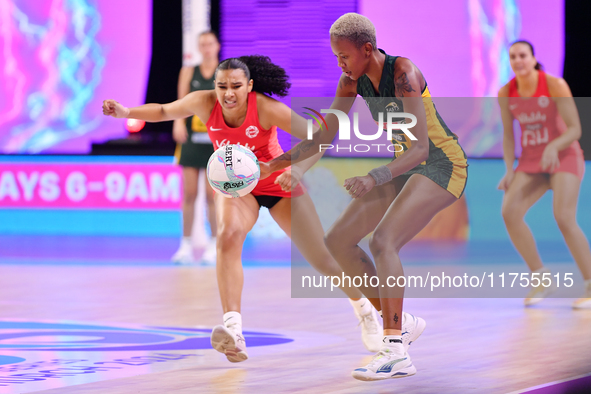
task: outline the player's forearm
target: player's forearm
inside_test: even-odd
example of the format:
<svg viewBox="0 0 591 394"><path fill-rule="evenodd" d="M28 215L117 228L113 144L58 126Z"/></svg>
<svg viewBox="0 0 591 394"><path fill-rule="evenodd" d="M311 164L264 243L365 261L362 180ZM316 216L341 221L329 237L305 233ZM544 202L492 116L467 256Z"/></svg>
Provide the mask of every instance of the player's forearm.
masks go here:
<svg viewBox="0 0 591 394"><path fill-rule="evenodd" d="M299 143L289 151L274 159L269 162L271 171L277 171L303 161L312 157L317 154L320 154L316 160L317 161L321 156L320 146L324 144L330 144L332 140L322 136L323 132L315 132L312 140L304 140ZM309 169L315 162L315 161L308 167Z"/></svg>
<svg viewBox="0 0 591 394"><path fill-rule="evenodd" d="M127 118L138 119L143 120L147 122L159 122L171 120L176 119L171 114L167 113L164 106L160 104L146 104L141 106L130 108L128 113Z"/></svg>
<svg viewBox="0 0 591 394"><path fill-rule="evenodd" d="M317 163L319 159L323 156L324 152L325 151L322 151L307 159L297 163L296 164L292 166L292 172L296 172L300 174L301 175L308 171L313 165Z"/></svg>
<svg viewBox="0 0 591 394"><path fill-rule="evenodd" d="M190 86L192 73L190 72L193 70L185 67L182 67L180 71L177 86L177 99L181 99L185 96L190 93Z"/></svg>
<svg viewBox="0 0 591 394"><path fill-rule="evenodd" d="M561 151L567 148L575 141L579 140L581 136L581 127L578 125L569 126L565 132L557 138L550 142L556 147L557 151Z"/></svg>
<svg viewBox="0 0 591 394"><path fill-rule="evenodd" d="M178 86L177 93L177 99L181 99L191 92L190 91L188 84L180 83L185 81L181 81Z"/></svg>
<svg viewBox="0 0 591 394"><path fill-rule="evenodd" d="M392 179L405 173L428 159L429 155L429 150L428 143L422 143L414 142L412 146L405 152L386 166L389 168L392 174Z"/></svg>
<svg viewBox="0 0 591 394"><path fill-rule="evenodd" d="M510 135L505 132L503 139L503 157L506 167L507 171L512 171L514 166L515 158L515 143L514 138L512 132Z"/></svg>

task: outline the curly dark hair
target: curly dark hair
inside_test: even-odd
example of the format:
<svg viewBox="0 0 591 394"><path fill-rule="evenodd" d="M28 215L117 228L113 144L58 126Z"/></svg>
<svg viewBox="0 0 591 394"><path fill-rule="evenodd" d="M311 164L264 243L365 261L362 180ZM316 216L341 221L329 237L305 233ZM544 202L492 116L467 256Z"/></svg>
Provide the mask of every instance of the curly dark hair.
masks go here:
<svg viewBox="0 0 591 394"><path fill-rule="evenodd" d="M260 93L268 95L274 95L282 97L287 95L291 84L285 70L281 67L271 62L270 58L266 56L255 55L245 56L237 58L230 58L225 60L220 63L216 70L216 75L218 70L225 70L242 69L246 76L247 80L252 79L254 83L253 90Z"/></svg>

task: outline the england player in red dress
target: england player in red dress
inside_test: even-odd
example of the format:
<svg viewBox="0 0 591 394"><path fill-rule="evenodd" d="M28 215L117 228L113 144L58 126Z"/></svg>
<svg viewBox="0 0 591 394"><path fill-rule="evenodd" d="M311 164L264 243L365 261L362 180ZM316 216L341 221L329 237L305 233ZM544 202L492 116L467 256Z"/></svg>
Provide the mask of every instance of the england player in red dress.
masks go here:
<svg viewBox="0 0 591 394"><path fill-rule="evenodd" d="M517 41L510 48L510 64L516 76L500 90L498 95L504 129L504 155L507 171L498 188L505 191L502 212L509 235L516 248L533 273L540 273L539 278L551 272L544 266L538 253L533 235L524 220L525 215L531 206L549 190L553 189L554 199L553 203L555 219L576 262L585 280L585 295L574 302L573 308L591 308L591 251L586 237L578 225L576 219L576 209L580 186L585 166L583 153L578 142L582 132L578 113L568 85L563 79L552 76L544 72L534 56L533 46L528 41ZM557 288L553 285L532 287L525 300L526 305L536 304ZM513 123L515 118L519 121L522 133L521 141L522 151L517 167L513 169L515 154Z"/></svg>

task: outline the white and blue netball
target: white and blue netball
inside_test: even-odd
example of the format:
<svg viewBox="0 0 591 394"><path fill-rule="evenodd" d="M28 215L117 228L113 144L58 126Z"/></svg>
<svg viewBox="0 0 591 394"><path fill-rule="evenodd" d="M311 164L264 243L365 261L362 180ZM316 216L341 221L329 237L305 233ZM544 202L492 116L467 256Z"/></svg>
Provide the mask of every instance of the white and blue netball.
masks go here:
<svg viewBox="0 0 591 394"><path fill-rule="evenodd" d="M260 175L260 170L257 158L250 149L237 145L225 145L216 150L209 159L207 167L207 177L210 184L214 189L225 197L230 198L236 198L241 197L251 192L257 185Z"/></svg>

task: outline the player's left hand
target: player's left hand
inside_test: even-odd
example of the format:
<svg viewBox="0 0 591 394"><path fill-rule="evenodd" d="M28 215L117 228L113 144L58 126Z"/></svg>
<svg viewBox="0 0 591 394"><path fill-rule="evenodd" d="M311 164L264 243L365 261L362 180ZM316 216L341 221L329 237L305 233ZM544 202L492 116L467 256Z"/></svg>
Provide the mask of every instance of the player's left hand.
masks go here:
<svg viewBox="0 0 591 394"><path fill-rule="evenodd" d="M368 193L375 185L375 180L369 175L367 175L345 179L344 186L349 193L353 198L359 198Z"/></svg>
<svg viewBox="0 0 591 394"><path fill-rule="evenodd" d="M294 171L290 168L289 168L275 179L275 183L281 186L282 190L288 192L292 191L299 183L301 179L301 175L296 171Z"/></svg>
<svg viewBox="0 0 591 394"><path fill-rule="evenodd" d="M552 173L560 166L560 162L559 158L558 151L552 144L548 144L544 150L540 164L542 170Z"/></svg>

